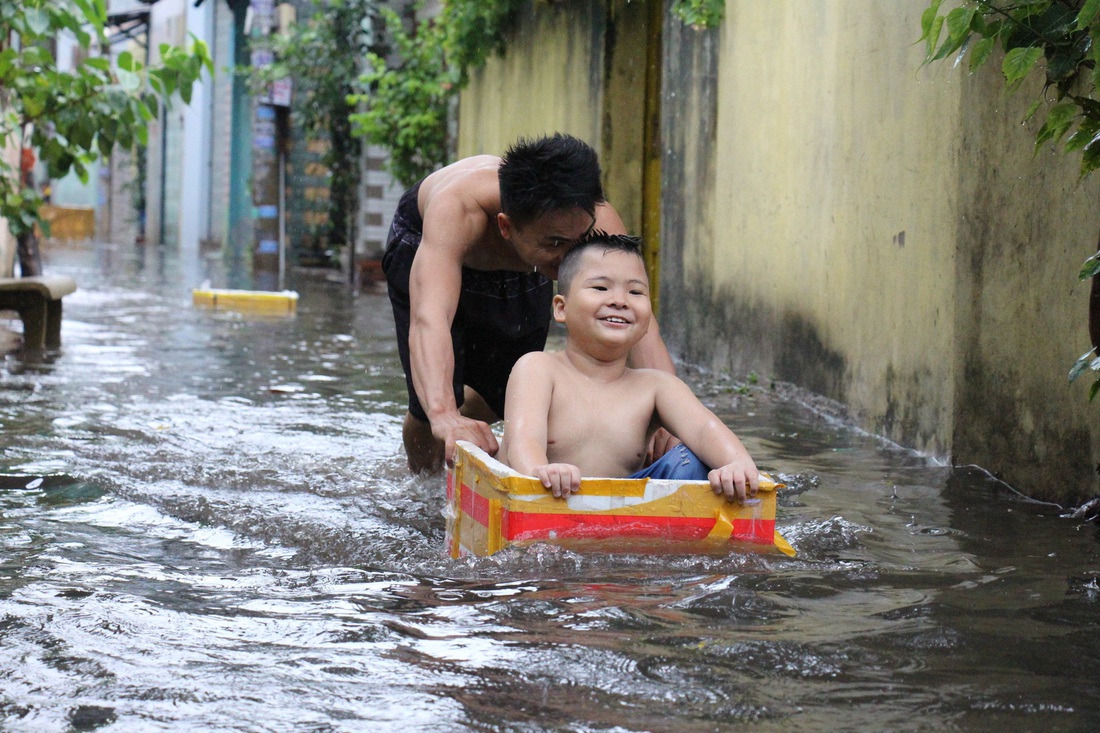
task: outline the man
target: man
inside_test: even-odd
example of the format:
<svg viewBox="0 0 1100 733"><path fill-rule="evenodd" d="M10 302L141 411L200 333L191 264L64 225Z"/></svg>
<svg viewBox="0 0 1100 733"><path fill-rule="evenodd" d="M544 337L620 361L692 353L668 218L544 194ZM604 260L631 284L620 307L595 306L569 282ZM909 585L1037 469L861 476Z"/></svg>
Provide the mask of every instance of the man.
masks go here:
<svg viewBox="0 0 1100 733"><path fill-rule="evenodd" d="M502 158L488 155L468 157L430 174L403 195L392 223L383 262L394 312L399 349L409 392L409 411L404 420L403 439L411 471L438 471L453 459L455 440L468 440L495 456L499 446L488 424L503 416L505 388L513 364L525 353L543 349L549 328L554 281L563 254L594 228L613 234L625 234L625 227L615 210L604 200L597 154L588 144L565 134L519 141ZM675 371L655 322L631 353L631 364Z"/></svg>

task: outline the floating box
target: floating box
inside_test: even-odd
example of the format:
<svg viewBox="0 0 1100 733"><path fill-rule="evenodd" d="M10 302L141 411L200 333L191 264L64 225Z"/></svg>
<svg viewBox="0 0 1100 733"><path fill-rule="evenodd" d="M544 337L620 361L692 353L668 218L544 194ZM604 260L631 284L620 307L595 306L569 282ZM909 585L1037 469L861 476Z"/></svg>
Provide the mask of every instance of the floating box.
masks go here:
<svg viewBox="0 0 1100 733"><path fill-rule="evenodd" d="M757 498L741 506L713 493L709 483L661 480L584 478L579 492L566 499L555 498L536 478L519 474L470 443L458 441L454 464L447 474L447 542L451 557L492 554L510 545L543 542L596 551L667 552L727 552L731 549L759 551L777 550L793 557L794 549L775 529L776 489L781 486L762 473Z"/></svg>
<svg viewBox="0 0 1100 733"><path fill-rule="evenodd" d="M256 313L267 315L295 315L299 293L292 291L262 291L215 289L193 289L193 305L219 309Z"/></svg>

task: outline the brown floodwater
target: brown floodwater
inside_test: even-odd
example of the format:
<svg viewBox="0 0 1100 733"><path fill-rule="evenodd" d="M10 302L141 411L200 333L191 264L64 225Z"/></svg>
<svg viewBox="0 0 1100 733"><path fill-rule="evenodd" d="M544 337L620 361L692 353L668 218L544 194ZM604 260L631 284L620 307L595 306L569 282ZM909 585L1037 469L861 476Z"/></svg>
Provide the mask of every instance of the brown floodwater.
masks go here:
<svg viewBox="0 0 1100 733"><path fill-rule="evenodd" d="M741 436L761 467L783 477L778 524L799 555L579 554L550 546L514 547L492 557L451 560L444 552L443 480L407 476L400 441L404 391L387 300L381 292L351 296L340 278L295 271L287 284L302 295L295 318L259 318L192 307L195 273L210 273L217 287L233 280L210 260L186 265L162 249L100 244L47 250L47 271L74 275L81 289L66 299L62 349L36 359L7 355L0 372L0 731L213 731L1094 731L1100 728L1100 539L1096 525L1069 518L1060 507L1027 501L977 467L951 468L835 421L783 391L683 369L699 395Z"/></svg>

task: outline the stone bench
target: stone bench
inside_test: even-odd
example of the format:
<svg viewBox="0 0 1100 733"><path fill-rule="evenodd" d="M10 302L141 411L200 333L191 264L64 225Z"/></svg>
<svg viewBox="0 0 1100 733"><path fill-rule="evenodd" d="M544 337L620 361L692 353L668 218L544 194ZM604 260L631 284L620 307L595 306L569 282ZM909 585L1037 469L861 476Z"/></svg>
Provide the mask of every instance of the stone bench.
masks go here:
<svg viewBox="0 0 1100 733"><path fill-rule="evenodd" d="M61 342L62 298L78 289L75 280L67 276L36 276L16 278L0 278L0 311L12 310L18 313L23 323L23 349L34 350L59 347Z"/></svg>

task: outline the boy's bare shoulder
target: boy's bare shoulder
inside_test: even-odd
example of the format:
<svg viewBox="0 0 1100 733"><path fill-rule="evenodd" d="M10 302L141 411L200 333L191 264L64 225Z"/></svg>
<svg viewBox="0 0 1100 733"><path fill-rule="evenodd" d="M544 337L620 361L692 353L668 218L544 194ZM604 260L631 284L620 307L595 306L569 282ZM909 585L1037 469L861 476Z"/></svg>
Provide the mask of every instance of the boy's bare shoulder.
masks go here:
<svg viewBox="0 0 1100 733"><path fill-rule="evenodd" d="M517 370L532 370L553 369L557 367L560 362L556 352L537 351L533 351L525 354L518 359L513 367L513 374Z"/></svg>

